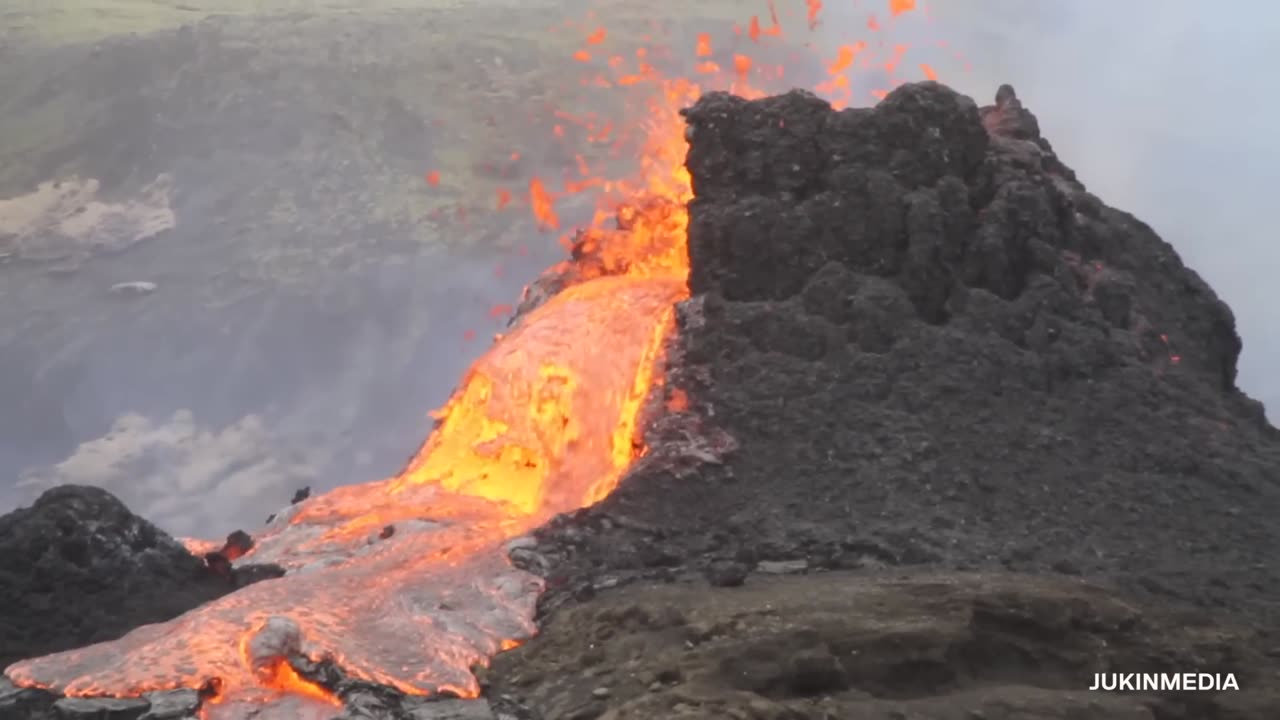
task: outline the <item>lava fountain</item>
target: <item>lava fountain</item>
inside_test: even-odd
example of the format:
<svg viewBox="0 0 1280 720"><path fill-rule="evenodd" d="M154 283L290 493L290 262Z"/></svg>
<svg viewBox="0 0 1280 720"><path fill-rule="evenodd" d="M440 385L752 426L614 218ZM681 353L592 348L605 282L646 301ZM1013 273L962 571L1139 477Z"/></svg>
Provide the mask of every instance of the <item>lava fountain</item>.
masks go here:
<svg viewBox="0 0 1280 720"><path fill-rule="evenodd" d="M735 29L737 49L716 55L709 35L697 37L697 80L662 73L643 47L630 60L616 54L591 67L606 34L600 28L585 34L587 46L575 57L592 69L591 83L607 88L644 88L645 108L629 134L588 133L598 141L620 144L639 138L631 150L639 173L619 179L586 176L555 190L538 178L530 182L528 206L544 226L558 226L554 204L568 193L591 192L599 198L597 219L574 239L575 258L547 271L555 291L520 315L518 322L473 365L437 417L437 426L402 473L391 479L340 488L292 507L257 535L255 548L238 562L276 562L288 571L283 578L259 582L168 622L138 628L117 640L13 664L5 673L20 685L52 689L73 696L132 696L163 689L202 688L209 717L240 717L231 709L304 696L323 707L341 704L329 691L298 675L290 659L331 660L347 677L393 687L407 694L476 696L480 690L471 668L535 633L532 618L541 580L508 564L504 544L558 514L595 503L607 496L644 448L638 440L646 403L659 377L663 348L674 332L674 305L687 295L686 203L692 198L680 108L692 103L706 86L758 97L755 83L778 84L782 71L753 61L745 50L783 33L772 2L768 17ZM853 93L847 73L869 65L874 49L862 42L840 48L818 90L841 104ZM890 85L904 48L896 45L880 69ZM802 10L812 26L822 4L808 1ZM892 0L891 16L911 9L915 4Z"/></svg>

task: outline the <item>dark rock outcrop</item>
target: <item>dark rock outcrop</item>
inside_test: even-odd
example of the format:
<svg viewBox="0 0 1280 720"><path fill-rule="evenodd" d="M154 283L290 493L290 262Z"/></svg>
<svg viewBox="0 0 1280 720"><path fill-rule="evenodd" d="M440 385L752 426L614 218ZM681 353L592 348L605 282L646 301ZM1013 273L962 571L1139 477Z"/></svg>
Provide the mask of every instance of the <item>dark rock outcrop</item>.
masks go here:
<svg viewBox="0 0 1280 720"><path fill-rule="evenodd" d="M125 505L104 489L81 486L61 486L45 492L30 506L0 517L0 668L18 660L116 638L140 625L166 620L233 590L235 585L213 573L178 542L147 521L131 513Z"/></svg>
<svg viewBox="0 0 1280 720"><path fill-rule="evenodd" d="M813 568L851 569L909 565L1084 575L1163 602L1236 612L1235 618L1276 620L1280 581L1280 435L1234 383L1241 344L1230 310L1150 227L1090 194L1041 137L1034 117L1007 86L986 109L936 82L901 86L875 108L835 110L804 91L753 101L712 92L686 112L694 188L689 231L692 298L682 305L668 384L685 390L696 425L728 432L737 446L720 466L709 462L692 477L664 465L660 441L604 503L543 531L538 548L556 578L625 574L653 576L641 557L658 549L706 568L742 561L806 559ZM566 594L553 582L548 604Z"/></svg>

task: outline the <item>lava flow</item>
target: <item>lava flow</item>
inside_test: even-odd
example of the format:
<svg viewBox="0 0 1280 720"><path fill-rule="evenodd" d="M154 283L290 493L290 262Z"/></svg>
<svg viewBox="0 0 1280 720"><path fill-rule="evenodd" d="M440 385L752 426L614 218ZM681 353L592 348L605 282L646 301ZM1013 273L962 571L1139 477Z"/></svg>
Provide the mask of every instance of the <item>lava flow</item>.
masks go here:
<svg viewBox="0 0 1280 720"><path fill-rule="evenodd" d="M705 86L758 96L752 85L783 83L781 69L754 62L747 49L783 35L775 10L764 23L754 17L719 55L709 35L697 38L697 81L660 72L655 49L613 55L592 68L591 84L644 94L644 110L621 132L604 132L594 121L582 120L593 140L628 147L640 171L628 178L582 177L557 189L543 180L532 180L528 204L544 227L558 226L555 203L569 193L592 192L600 199L595 223L575 240L575 258L548 272L559 289L530 310L474 364L437 418L437 426L403 472L392 479L345 487L296 505L258 534L253 551L238 562L278 563L289 572L284 578L256 583L166 623L141 627L117 640L18 663L5 670L14 681L79 696L128 696L169 688L217 688L207 709L278 700L286 694L335 703L329 692L296 673L289 660L333 661L347 676L422 695L445 691L472 697L480 690L470 668L535 633L532 618L541 580L508 564L503 544L560 513L596 503L610 493L642 448L638 431L667 340L674 329L674 304L687 295L686 203L693 197L684 161L687 148L679 110L696 99ZM842 104L856 99L847 72L871 66L874 48L861 41L814 65L828 71L818 90ZM591 64L608 34L591 28L577 59ZM904 48L895 46L876 79L890 84ZM804 25L816 24L820 2L801 8ZM896 15L915 5L895 0L885 9ZM667 408L683 406L675 395Z"/></svg>

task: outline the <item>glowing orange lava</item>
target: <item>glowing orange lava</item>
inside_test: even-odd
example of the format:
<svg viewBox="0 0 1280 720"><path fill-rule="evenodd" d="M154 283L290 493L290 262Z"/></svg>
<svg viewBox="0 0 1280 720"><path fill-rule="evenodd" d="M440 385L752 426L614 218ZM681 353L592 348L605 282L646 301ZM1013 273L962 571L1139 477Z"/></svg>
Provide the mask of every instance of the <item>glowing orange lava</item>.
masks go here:
<svg viewBox="0 0 1280 720"><path fill-rule="evenodd" d="M420 694L448 691L467 697L480 692L471 668L534 634L533 610L542 581L509 565L503 543L561 513L596 503L608 495L643 449L638 431L666 341L674 330L674 304L687 296L687 202L692 198L681 110L709 87L755 97L787 87L778 67L754 60L748 50L782 34L782 19L771 1L768 26L752 16L745 37L730 38L722 49L709 34L698 36L691 63L702 67L699 82L661 71L655 63L661 48L610 49L612 35L597 25L584 30L578 58L592 75L592 84L644 98L623 123L559 113L552 135L563 138L566 126L581 125L593 142L607 144L635 159L635 172L621 179L595 175L579 155L574 179L558 184L536 177L528 181L528 209L545 230L561 227L556 204L568 194L591 192L598 198L596 217L575 243L579 256L551 270L569 279L566 287L526 314L472 366L447 404L436 414L437 426L401 474L391 479L344 487L292 506L255 537L256 546L241 562L275 562L289 570L286 577L257 583L166 623L138 628L119 640L15 664L5 671L18 684L56 689L70 695L128 695L177 687L199 688L215 677L220 681L219 701L206 708L211 717L238 702L266 702L282 693L336 704L329 692L297 674L281 655L256 660L250 649L269 628L292 628L290 652L335 662L348 676ZM864 40L852 40L820 64L829 73L817 90L839 104L869 98L855 95L851 73L874 52ZM817 26L822 3L810 0L799 9L801 22ZM675 389L664 405L670 413L686 410L689 398ZM892 73L908 49L899 45L879 67ZM913 9L915 2L887 0L891 16ZM509 191L501 190L498 207L515 206ZM192 550L219 546L185 540ZM437 186L441 175L431 170L426 182Z"/></svg>
<svg viewBox="0 0 1280 720"><path fill-rule="evenodd" d="M259 686L267 693L294 694L336 707L341 707L342 703L333 693L313 682L301 677L284 657L272 657L261 663L256 663L249 646L256 633L262 630L263 624L259 625L251 631L241 636L239 643L240 656L246 666L253 667Z"/></svg>

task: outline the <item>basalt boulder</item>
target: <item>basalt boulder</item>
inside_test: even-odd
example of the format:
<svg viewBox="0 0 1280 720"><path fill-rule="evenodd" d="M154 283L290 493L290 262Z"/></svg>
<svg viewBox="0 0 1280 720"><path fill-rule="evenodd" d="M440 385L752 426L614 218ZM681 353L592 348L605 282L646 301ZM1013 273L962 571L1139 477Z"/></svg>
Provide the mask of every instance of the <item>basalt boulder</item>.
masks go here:
<svg viewBox="0 0 1280 720"><path fill-rule="evenodd" d="M118 637L140 625L166 620L233 590L235 585L211 571L202 560L189 553L183 545L146 520L133 514L121 501L107 491L93 487L68 485L47 490L31 505L0 517L0 668L20 659L48 654Z"/></svg>

